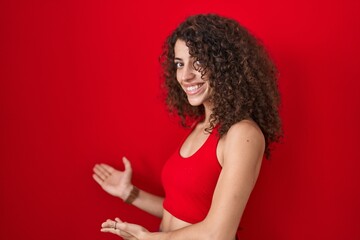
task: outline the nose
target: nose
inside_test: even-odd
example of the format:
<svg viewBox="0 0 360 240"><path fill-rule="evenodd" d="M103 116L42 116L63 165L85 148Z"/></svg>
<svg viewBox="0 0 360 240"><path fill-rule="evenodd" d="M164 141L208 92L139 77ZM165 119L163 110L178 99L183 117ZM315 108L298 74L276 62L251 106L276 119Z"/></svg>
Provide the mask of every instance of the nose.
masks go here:
<svg viewBox="0 0 360 240"><path fill-rule="evenodd" d="M192 65L190 64L188 64L182 68L181 75L181 80L184 81L188 81L194 78L195 76L194 70Z"/></svg>

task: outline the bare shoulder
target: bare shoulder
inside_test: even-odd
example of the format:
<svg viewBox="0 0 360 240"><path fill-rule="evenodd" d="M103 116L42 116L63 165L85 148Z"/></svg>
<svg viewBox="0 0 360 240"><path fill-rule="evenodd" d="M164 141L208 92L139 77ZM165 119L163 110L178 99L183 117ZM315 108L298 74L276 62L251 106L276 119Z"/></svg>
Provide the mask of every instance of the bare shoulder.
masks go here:
<svg viewBox="0 0 360 240"><path fill-rule="evenodd" d="M221 147L221 153L223 161L220 162L224 163L225 158L226 159L231 161L237 159L236 162L240 159L252 159L255 161L261 160L265 149L265 138L260 128L254 121L250 120L243 120L238 122L231 126L227 133L224 136L219 143Z"/></svg>
<svg viewBox="0 0 360 240"><path fill-rule="evenodd" d="M239 122L238 122L231 126L226 135L226 142L233 142L231 141L241 142L245 141L246 142L250 142L262 144L265 144L265 139L263 134L260 128L254 121L250 120L243 120Z"/></svg>

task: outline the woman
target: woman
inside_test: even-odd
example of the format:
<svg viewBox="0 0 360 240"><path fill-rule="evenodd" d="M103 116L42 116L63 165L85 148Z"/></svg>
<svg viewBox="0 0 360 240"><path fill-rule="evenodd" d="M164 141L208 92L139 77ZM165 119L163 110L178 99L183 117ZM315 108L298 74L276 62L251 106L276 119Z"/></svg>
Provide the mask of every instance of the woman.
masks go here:
<svg viewBox="0 0 360 240"><path fill-rule="evenodd" d="M105 191L154 215L162 217L161 232L149 232L139 225L121 222L118 218L104 222L101 231L115 234L127 239L212 239L229 240L238 239L240 220L259 173L264 153L268 158L270 153L270 144L279 140L281 133L280 120L278 112L279 98L277 84L276 69L262 46L249 32L233 20L213 14L191 16L176 29L168 38L164 48L163 61L164 73L167 90L167 103L171 111L175 111L181 118L183 124L194 123L191 132L179 148L164 166L162 178L166 195L165 199L140 190L131 184L131 166L127 158L123 159L125 167L124 173L102 163L94 167L94 178Z"/></svg>

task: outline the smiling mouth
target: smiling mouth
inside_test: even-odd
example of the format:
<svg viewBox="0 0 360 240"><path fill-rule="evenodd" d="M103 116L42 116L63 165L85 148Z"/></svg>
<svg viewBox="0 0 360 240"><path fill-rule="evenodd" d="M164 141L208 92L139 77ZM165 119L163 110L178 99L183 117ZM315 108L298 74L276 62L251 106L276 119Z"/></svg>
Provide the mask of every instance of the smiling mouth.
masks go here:
<svg viewBox="0 0 360 240"><path fill-rule="evenodd" d="M184 87L185 92L190 95L198 93L199 89L205 84L203 83L199 83L201 84L191 85L193 86Z"/></svg>

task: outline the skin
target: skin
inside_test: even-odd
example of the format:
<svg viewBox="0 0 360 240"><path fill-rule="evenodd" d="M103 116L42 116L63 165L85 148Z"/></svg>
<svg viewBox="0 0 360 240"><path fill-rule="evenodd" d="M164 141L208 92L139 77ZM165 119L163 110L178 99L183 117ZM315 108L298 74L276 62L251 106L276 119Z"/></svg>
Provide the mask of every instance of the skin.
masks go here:
<svg viewBox="0 0 360 240"><path fill-rule="evenodd" d="M255 122L250 119L235 123L224 136L220 138L216 151L217 157L222 167L221 173L216 186L211 207L207 216L203 221L192 225L175 217L161 207L163 199L140 190L140 195L132 204L155 215L162 217L161 232L150 232L139 225L123 222L118 218L114 220L109 219L102 224L101 232L109 232L130 240L163 240L168 239L175 240L179 239L196 240L211 239L218 240L234 240L237 229L247 202L258 176L265 147L265 140L261 131ZM205 130L209 123L209 118L212 111L211 97L212 91L206 76L201 79L201 74L197 70L201 65L190 56L186 44L179 39L175 45L175 63L177 67L177 80L187 95L190 104L194 106L204 105L205 111L205 120L199 123L181 146L180 153L183 157L191 156L200 148L209 136ZM107 192L123 199L128 195L131 188L131 165L125 158L125 172L109 169L107 176L99 164L94 167L94 178ZM118 175L117 179L111 175ZM122 183L116 184L117 180Z"/></svg>
<svg viewBox="0 0 360 240"><path fill-rule="evenodd" d="M96 164L93 169L93 178L102 188L106 192L125 201L131 190L133 186L131 182L132 170L131 165L129 161L126 157L123 157L123 162L125 167L125 171L120 171L106 164ZM162 217L163 213L163 208L162 206L163 198L149 193L144 191L140 190L139 195L132 204L137 207L149 213L158 217Z"/></svg>

